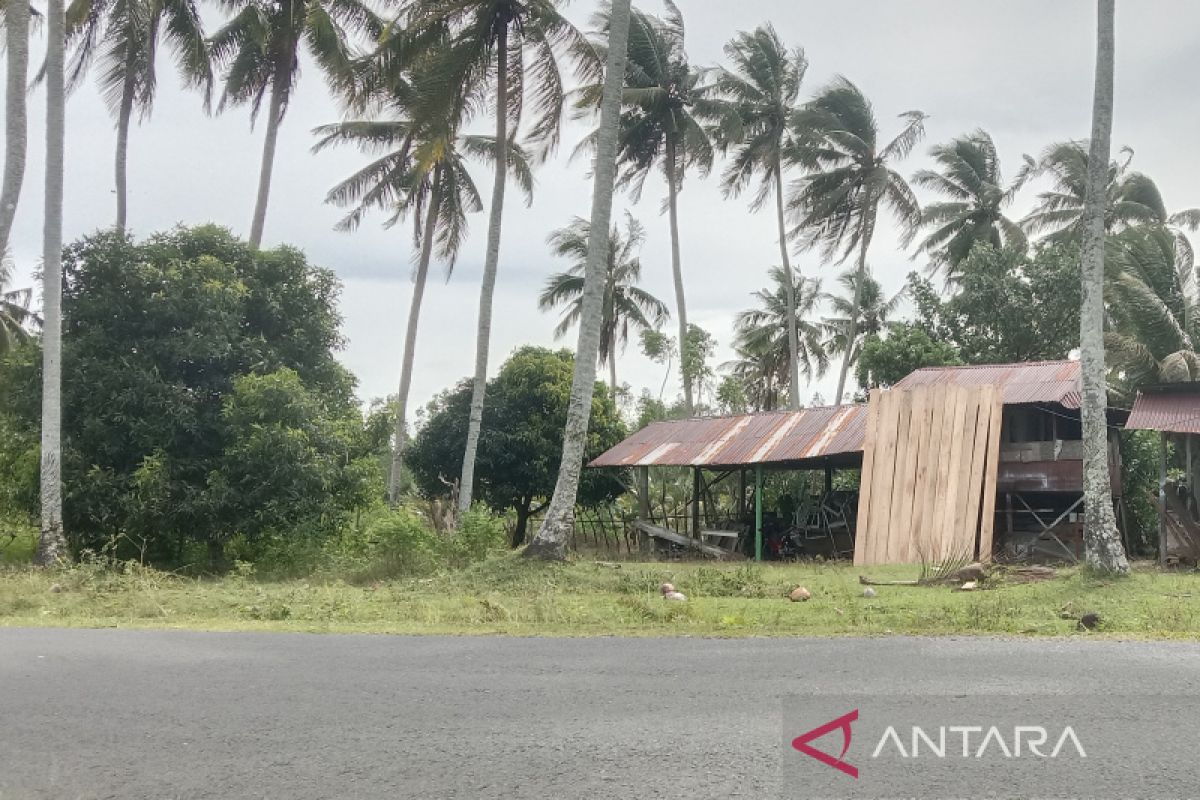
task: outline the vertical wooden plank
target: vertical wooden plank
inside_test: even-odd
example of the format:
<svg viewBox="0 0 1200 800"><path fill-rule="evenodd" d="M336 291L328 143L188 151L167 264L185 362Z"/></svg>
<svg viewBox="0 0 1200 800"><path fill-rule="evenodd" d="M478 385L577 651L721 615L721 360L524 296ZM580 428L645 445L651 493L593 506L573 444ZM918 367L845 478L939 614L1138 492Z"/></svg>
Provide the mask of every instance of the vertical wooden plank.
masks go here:
<svg viewBox="0 0 1200 800"><path fill-rule="evenodd" d="M943 560L955 537L954 532L956 501L962 464L962 431L965 417L967 388L952 385L948 393L947 422L944 433L943 458L939 466L937 527L935 544L930 552L923 554L928 561L937 562Z"/></svg>
<svg viewBox="0 0 1200 800"><path fill-rule="evenodd" d="M864 565L869 542L870 506L874 482L873 477L873 468L876 445L877 422L881 401L881 390L875 389L870 393L864 442L864 458L860 478L859 504L855 534L854 564L859 567Z"/></svg>
<svg viewBox="0 0 1200 800"><path fill-rule="evenodd" d="M884 560L888 564L903 563L904 541L910 534L904 514L904 495L906 480L904 472L907 462L909 446L913 396L910 391L894 391L897 401L895 432L896 447L891 487L890 512L888 516L888 531Z"/></svg>
<svg viewBox="0 0 1200 800"><path fill-rule="evenodd" d="M958 491L954 499L954 510L953 539L945 555L973 557L976 549L977 527L973 520L969 520L969 510L971 497L978 494L982 487L982 471L977 478L974 471L976 467L974 460L977 453L982 454L982 442L979 436L980 403L983 390L978 387L970 387L964 399L964 417L961 432L961 459L959 473Z"/></svg>
<svg viewBox="0 0 1200 800"><path fill-rule="evenodd" d="M987 458L994 391L993 387L987 386L977 393L977 417L973 436L974 444L971 460L970 474L965 494L965 512L963 518L961 548L964 553L969 551L973 559L978 556L980 528L980 512L987 473Z"/></svg>
<svg viewBox="0 0 1200 800"><path fill-rule="evenodd" d="M872 512L874 519L872 526L872 544L868 564L882 564L887 563L896 457L898 425L902 391L891 390L885 393L877 433L881 449L876 456L875 471L878 481L873 491L872 502Z"/></svg>
<svg viewBox="0 0 1200 800"><path fill-rule="evenodd" d="M987 452L987 469L983 491L978 559L985 562L991 560L994 546L994 530L997 496L997 487L1000 458L1001 434L1003 415L1003 392L998 388L993 388L991 402Z"/></svg>
<svg viewBox="0 0 1200 800"><path fill-rule="evenodd" d="M936 517L939 506L938 483L939 464L944 455L943 432L946 417L948 386L935 385L926 388L929 428L919 458L917 495L921 510L913 515L919 520L910 555L911 562L918 562L921 553L931 551L936 541L937 522Z"/></svg>
<svg viewBox="0 0 1200 800"><path fill-rule="evenodd" d="M907 564L912 557L912 538L915 532L912 528L913 493L917 484L917 454L920 449L920 432L924 426L924 391L905 391L904 413L900 418L900 435L904 439L896 449L896 471L895 484L899 489L899 499L892 506L892 535L888 541L888 559L897 564Z"/></svg>

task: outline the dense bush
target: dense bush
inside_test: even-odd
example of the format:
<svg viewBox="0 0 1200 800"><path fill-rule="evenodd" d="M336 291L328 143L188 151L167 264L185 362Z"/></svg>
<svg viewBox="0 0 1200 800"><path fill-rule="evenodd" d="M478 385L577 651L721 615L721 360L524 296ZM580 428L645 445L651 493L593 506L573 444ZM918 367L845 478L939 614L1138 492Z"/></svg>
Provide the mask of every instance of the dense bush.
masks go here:
<svg viewBox="0 0 1200 800"><path fill-rule="evenodd" d="M370 503L381 487L378 429L366 426L353 394L354 379L333 357L341 342L336 304L338 285L331 272L311 266L300 251L285 247L256 252L223 229L210 226L170 231L139 242L110 231L88 237L66 248L64 257L63 450L65 524L73 546L167 565L192 562L196 543L218 562L225 543L234 538L261 539L301 530L327 537L344 527L352 510ZM35 514L40 357L35 342L15 351L0 369L0 503Z"/></svg>

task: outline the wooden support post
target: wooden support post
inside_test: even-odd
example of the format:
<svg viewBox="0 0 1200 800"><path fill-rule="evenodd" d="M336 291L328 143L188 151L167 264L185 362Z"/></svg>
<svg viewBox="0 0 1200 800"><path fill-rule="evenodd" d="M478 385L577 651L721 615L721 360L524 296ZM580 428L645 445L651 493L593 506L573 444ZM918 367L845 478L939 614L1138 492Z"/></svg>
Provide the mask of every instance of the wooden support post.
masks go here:
<svg viewBox="0 0 1200 800"><path fill-rule="evenodd" d="M648 466L641 466L637 468L638 482L638 510L639 518L646 521L651 521L650 514L649 479L648 470Z"/></svg>
<svg viewBox="0 0 1200 800"><path fill-rule="evenodd" d="M746 500L746 491L747 487L746 476L746 471L744 468L739 470L738 498L737 503L737 509L738 523L741 524L745 520L747 507Z"/></svg>
<svg viewBox="0 0 1200 800"><path fill-rule="evenodd" d="M701 526L700 520L701 516L701 480L700 467L696 466L693 471L693 486L692 495L693 499L692 514L692 536L699 541Z"/></svg>
<svg viewBox="0 0 1200 800"><path fill-rule="evenodd" d="M1160 470L1159 493L1159 560L1160 566L1165 566L1167 557L1167 501L1166 496L1167 474L1167 434L1163 431L1160 435Z"/></svg>
<svg viewBox="0 0 1200 800"><path fill-rule="evenodd" d="M825 484L825 492L826 496L831 495L833 488L833 470L827 461L824 468Z"/></svg>
<svg viewBox="0 0 1200 800"><path fill-rule="evenodd" d="M761 563L763 552L763 518L762 495L763 488L762 471L761 465L756 465L755 470L755 560Z"/></svg>

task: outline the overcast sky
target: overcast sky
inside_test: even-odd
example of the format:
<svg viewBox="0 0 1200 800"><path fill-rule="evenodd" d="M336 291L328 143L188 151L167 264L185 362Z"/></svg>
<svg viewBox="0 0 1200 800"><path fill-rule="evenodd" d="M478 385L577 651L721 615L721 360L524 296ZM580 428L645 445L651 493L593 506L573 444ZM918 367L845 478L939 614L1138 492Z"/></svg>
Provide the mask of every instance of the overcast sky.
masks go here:
<svg viewBox="0 0 1200 800"><path fill-rule="evenodd" d="M1038 154L1049 142L1086 136L1090 127L1095 4L1089 0L838 0L678 0L688 24L688 52L695 65L714 65L731 35L771 20L787 45L804 47L810 62L806 86L809 95L840 73L852 79L873 102L884 138L897 132L900 112L918 108L930 115L925 143L901 168L906 175L926 165L928 146L982 126L995 138L1008 177L1017 171L1022 153ZM303 249L313 262L336 271L343 283L341 308L348 345L341 357L358 378L363 400L394 393L410 295L411 250L409 228L386 230L371 220L353 235L332 231L341 212L321 202L328 188L365 162L353 149L310 155L312 127L337 120L337 110L316 67L306 60L295 98L282 125L264 244L287 242ZM252 131L245 108L207 118L197 95L178 89L167 54L161 54L159 96L152 119L131 133L129 225L138 236L181 223L217 222L244 236L248 232L261 151L261 128ZM1200 205L1200 169L1194 151L1200 118L1194 79L1200 45L1200 5L1191 0L1128 0L1118 4L1114 145L1136 149L1135 166L1157 179L1170 210ZM709 330L720 343L717 362L729 359L733 315L748 305L778 256L772 214L751 215L743 201L723 201L715 177L689 181L680 200L683 263L690 319ZM555 317L538 312L535 296L549 274L564 267L547 253L546 235L576 215L589 215L590 188L586 164L566 158L586 126L567 124L562 152L538 171L535 203L528 209L512 191L505 218L491 355L493 373L512 350L525 343L551 344ZM478 291L486 237L486 214L477 214L451 280L431 282L422 317L412 400L418 404L472 371ZM115 211L111 165L116 132L91 80L68 101L65 233L68 240L111 224ZM26 281L40 258L43 166L44 93L38 89L30 98L30 159L11 244ZM645 225L649 236L642 254L645 288L673 306L667 222L658 212L665 185L651 180L639 205L620 199ZM898 247L890 224L877 233L870 257L876 276L892 291L915 265ZM633 344L618 361L620 378L639 390L661 384L662 369L644 359ZM794 262L806 275L821 274L831 286L836 269L805 253ZM567 12L584 26L595 6L591 0L575 0ZM832 396L834 375L803 391ZM1021 195L1012 213L1026 212L1037 187ZM660 13L660 0L641 0L643 10ZM485 191L491 184L482 168L476 178ZM44 44L38 39L32 51L39 62Z"/></svg>

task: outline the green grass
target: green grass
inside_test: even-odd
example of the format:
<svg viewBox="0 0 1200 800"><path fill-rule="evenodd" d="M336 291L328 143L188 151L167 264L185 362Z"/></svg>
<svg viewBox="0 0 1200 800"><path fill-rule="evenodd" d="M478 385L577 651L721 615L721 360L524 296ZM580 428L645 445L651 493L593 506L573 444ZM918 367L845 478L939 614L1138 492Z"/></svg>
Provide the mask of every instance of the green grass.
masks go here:
<svg viewBox="0 0 1200 800"><path fill-rule="evenodd" d="M1022 584L998 578L977 592L956 592L947 587L878 587L876 598L863 598L857 569L844 565L713 565L627 562L616 566L583 561L565 565L534 564L505 555L462 570L427 577L357 586L334 580L260 581L245 575L214 580L181 577L128 564L116 567L88 563L52 573L14 567L0 569L0 626L134 627L286 631L583 636L817 636L898 634L1076 636L1200 639L1200 614L1196 613L1200 574L1165 573L1143 566L1126 580L1100 580L1078 570L1063 570L1055 580ZM686 604L662 601L657 590L662 581L670 581L690 597ZM1079 633L1073 617L1098 612L1104 624L1098 633ZM912 578L916 568L870 569L874 578ZM796 585L808 586L814 596L808 603L790 603L784 595Z"/></svg>

